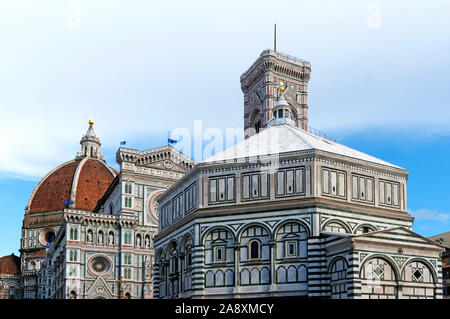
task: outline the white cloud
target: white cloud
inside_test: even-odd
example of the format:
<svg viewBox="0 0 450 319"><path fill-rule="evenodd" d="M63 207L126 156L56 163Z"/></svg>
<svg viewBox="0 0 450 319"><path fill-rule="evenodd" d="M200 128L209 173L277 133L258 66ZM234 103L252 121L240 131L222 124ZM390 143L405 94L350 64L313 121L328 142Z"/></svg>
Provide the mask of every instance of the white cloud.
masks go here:
<svg viewBox="0 0 450 319"><path fill-rule="evenodd" d="M408 211L410 215L412 215L416 219L437 221L447 223L450 219L450 213L443 213L436 211L438 210L423 209L422 209L414 211L410 210Z"/></svg>
<svg viewBox="0 0 450 319"><path fill-rule="evenodd" d="M133 2L124 6L119 2L101 1L83 2L79 9L81 28L67 28L68 5L57 0L44 5L40 2L0 2L0 71L0 135L2 139L0 162L0 176L17 176L39 178L60 163L74 158L79 147L78 142L85 131L87 119L92 116L95 122L95 129L105 147L115 149L120 141L171 130L177 127L190 127L195 119L203 119L206 127L226 128L242 125L243 95L240 89L239 77L256 59L262 50L272 45L272 25L266 21L284 21L278 25L278 48L283 52L310 60L312 64L312 76L309 89L310 125L324 131L340 128L352 129L381 124L391 127L410 127L419 124L429 129L439 130L450 125L449 96L447 92L449 67L447 54L449 44L440 40L448 38L447 10L437 10L428 4L412 8L405 13L402 6L383 5L383 27L376 32L369 32L361 23L366 11L364 5L357 9L330 1L327 6L312 4L289 4L290 11L274 12L269 0L265 5L256 6L252 3L207 1L197 5L187 2ZM436 23L417 24L416 20L424 21L431 16ZM235 17L235 23L229 24L229 16ZM301 10L303 19L299 23L298 14ZM248 16L255 17L248 25ZM418 83L417 76L425 78ZM401 18L401 25L394 24ZM439 22L442 28L434 28Z"/></svg>

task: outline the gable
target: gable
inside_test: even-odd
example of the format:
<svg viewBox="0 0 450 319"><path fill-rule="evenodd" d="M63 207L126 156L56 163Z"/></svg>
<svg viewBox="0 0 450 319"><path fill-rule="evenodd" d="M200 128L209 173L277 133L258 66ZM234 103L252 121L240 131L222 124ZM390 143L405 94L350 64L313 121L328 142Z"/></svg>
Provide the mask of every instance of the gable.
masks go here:
<svg viewBox="0 0 450 319"><path fill-rule="evenodd" d="M179 164L174 162L169 159L164 159L166 160L159 160L149 163L144 164L143 166L151 168L161 169L165 170L169 170L182 173L185 173L189 170Z"/></svg>
<svg viewBox="0 0 450 319"><path fill-rule="evenodd" d="M371 232L353 236L351 237L358 238L368 238L379 239L400 241L418 244L423 244L437 246L443 248L445 247L425 237L406 228L402 227L395 227L383 230Z"/></svg>
<svg viewBox="0 0 450 319"><path fill-rule="evenodd" d="M97 278L89 289L87 293L89 299L104 298L108 299L112 299L113 297L113 293L103 278L103 277L99 276Z"/></svg>

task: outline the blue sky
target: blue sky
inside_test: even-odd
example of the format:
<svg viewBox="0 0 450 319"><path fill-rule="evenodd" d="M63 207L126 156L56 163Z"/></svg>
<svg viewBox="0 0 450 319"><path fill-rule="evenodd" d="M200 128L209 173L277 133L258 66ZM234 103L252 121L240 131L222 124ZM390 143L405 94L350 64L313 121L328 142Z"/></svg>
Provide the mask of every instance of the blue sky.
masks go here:
<svg viewBox="0 0 450 319"><path fill-rule="evenodd" d="M39 179L55 166L74 157L79 148L79 140L87 128L87 119L94 118L96 131L102 141L102 151L109 164L115 165L115 154L120 141L126 140L129 147L145 149L166 144L167 131L181 126L192 130L193 121L201 119L204 127L231 128L242 127L243 101L239 78L264 50L273 46L273 23L277 23L279 51L311 61L312 69L309 90L309 117L311 126L325 132L337 141L406 168L409 172L408 189L408 209L416 219L412 229L426 236L448 231L450 220L447 183L449 179L450 137L450 22L448 18L450 2L446 1L188 1L58 1L6 0L0 2L0 132L3 140L0 155L0 255L17 252L24 209L28 198Z"/></svg>

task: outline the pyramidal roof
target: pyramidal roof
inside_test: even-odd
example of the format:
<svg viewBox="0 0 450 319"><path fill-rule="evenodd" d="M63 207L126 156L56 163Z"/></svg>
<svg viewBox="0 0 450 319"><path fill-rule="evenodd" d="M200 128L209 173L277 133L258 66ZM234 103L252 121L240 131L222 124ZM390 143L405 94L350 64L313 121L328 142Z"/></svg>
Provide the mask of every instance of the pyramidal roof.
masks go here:
<svg viewBox="0 0 450 319"><path fill-rule="evenodd" d="M85 137L89 138L91 137L96 138L96 135L92 125L90 125L87 131L84 136Z"/></svg>
<svg viewBox="0 0 450 319"><path fill-rule="evenodd" d="M236 160L248 157L253 158L299 151L318 150L354 159L361 160L393 168L405 170L403 168L338 143L310 133L297 127L287 124L272 126L262 131L211 157L206 159L202 163L206 164L214 162L220 162Z"/></svg>

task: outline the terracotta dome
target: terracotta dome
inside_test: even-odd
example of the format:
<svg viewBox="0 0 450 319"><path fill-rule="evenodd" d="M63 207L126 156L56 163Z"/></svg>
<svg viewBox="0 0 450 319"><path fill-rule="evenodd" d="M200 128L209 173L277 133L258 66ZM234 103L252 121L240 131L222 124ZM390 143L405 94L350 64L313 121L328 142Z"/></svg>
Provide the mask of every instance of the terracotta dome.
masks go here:
<svg viewBox="0 0 450 319"><path fill-rule="evenodd" d="M104 194L118 173L114 169L107 165L99 150L101 145L100 140L95 134L93 127L94 122L90 119L88 130L80 140L81 149L77 154L75 159L67 162L59 166L46 175L38 184L31 195L26 208L27 214L47 212L60 212L64 210L64 201L70 201L74 203L69 206L73 208L93 211L99 200Z"/></svg>
<svg viewBox="0 0 450 319"><path fill-rule="evenodd" d="M20 270L20 258L14 255L14 254L10 254L12 255L1 257L0 260L0 275L18 275L21 273Z"/></svg>
<svg viewBox="0 0 450 319"><path fill-rule="evenodd" d="M102 197L117 174L115 170L109 167L103 160L86 157L82 159L76 159L65 163L53 170L42 179L36 187L31 196L28 203L28 213L33 213L62 211L64 208L64 201L72 201L74 204L69 207L86 210L93 210L97 204L98 200Z"/></svg>

